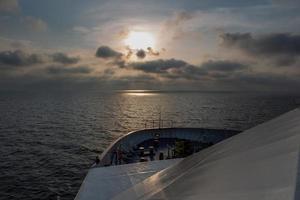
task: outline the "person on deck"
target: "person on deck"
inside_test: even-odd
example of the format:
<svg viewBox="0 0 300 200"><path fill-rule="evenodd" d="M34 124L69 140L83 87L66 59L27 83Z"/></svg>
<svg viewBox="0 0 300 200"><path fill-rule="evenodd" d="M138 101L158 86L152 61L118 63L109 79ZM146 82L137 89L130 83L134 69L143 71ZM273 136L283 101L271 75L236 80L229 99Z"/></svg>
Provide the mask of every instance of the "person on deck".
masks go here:
<svg viewBox="0 0 300 200"><path fill-rule="evenodd" d="M118 148L117 153L117 158L119 166L121 163L122 165L122 161L123 157L122 152L120 148Z"/></svg>
<svg viewBox="0 0 300 200"><path fill-rule="evenodd" d="M155 154L154 153L154 148L152 146L148 149L150 149L149 156L151 161L155 160L154 159Z"/></svg>

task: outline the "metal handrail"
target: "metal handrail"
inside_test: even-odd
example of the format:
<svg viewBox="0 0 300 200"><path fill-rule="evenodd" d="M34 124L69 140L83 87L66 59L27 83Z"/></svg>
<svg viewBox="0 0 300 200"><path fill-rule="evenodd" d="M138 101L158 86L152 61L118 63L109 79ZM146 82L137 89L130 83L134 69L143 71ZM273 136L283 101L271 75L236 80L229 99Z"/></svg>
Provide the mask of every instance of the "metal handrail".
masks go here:
<svg viewBox="0 0 300 200"><path fill-rule="evenodd" d="M152 129L159 128L157 129L164 128L173 128L175 123L175 121L171 120L164 120L161 119L157 120L145 120L144 124L144 128L147 129Z"/></svg>

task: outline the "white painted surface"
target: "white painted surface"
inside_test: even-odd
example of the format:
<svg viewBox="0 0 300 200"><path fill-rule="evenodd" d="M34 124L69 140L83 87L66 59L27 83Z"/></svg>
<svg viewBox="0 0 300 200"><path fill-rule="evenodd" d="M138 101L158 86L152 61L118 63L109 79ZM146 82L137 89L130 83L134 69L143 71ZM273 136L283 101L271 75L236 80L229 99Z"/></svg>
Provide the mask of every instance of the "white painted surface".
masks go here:
<svg viewBox="0 0 300 200"><path fill-rule="evenodd" d="M144 180L145 179L159 171L168 167L178 162L183 159L171 159L173 160L168 160L147 162L130 164L107 167L92 168L88 173L75 199L76 200L103 200L110 199L121 192Z"/></svg>
<svg viewBox="0 0 300 200"><path fill-rule="evenodd" d="M185 159L181 162L157 173L116 196L114 200L155 199L165 199L192 200L196 199L211 200L300 200L300 192L299 164L300 124L300 110L296 109L275 119L246 131Z"/></svg>

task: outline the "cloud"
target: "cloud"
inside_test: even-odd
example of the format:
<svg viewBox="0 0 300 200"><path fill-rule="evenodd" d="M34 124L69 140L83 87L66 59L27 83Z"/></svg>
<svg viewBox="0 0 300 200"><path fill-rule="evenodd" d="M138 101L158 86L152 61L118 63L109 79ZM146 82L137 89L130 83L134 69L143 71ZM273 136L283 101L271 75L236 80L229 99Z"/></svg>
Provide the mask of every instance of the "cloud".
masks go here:
<svg viewBox="0 0 300 200"><path fill-rule="evenodd" d="M256 55L274 55L285 54L300 55L300 35L293 35L286 33L277 33L266 35L259 37L255 38L249 33L226 33L220 36L222 37L224 46L232 46L237 47L249 53Z"/></svg>
<svg viewBox="0 0 300 200"><path fill-rule="evenodd" d="M73 26L73 31L81 34L87 34L91 32L91 30L86 27L82 26L75 26L74 28Z"/></svg>
<svg viewBox="0 0 300 200"><path fill-rule="evenodd" d="M126 52L125 56L124 54L117 51L108 46L100 46L97 50L95 56L100 58L113 60L112 64L114 64L122 68L125 67L127 61L134 55L139 59L143 59L147 57L148 56L159 56L160 54L160 52L154 50L153 48L149 47L145 50L146 49L133 49L128 46L125 47ZM165 49L161 50L164 51L165 51Z"/></svg>
<svg viewBox="0 0 300 200"><path fill-rule="evenodd" d="M154 56L159 56L160 54L160 52L152 50L154 49L150 47L148 47L147 50L148 50L148 54ZM162 50L163 51L165 51L164 47Z"/></svg>
<svg viewBox="0 0 300 200"><path fill-rule="evenodd" d="M51 55L52 58L54 62L56 62L64 64L75 64L79 62L80 58L78 57L71 57L65 54L65 53L57 52L59 53L55 53Z"/></svg>
<svg viewBox="0 0 300 200"><path fill-rule="evenodd" d="M143 49L139 49L138 51L137 49L136 56L140 59L144 59L146 57L146 53Z"/></svg>
<svg viewBox="0 0 300 200"><path fill-rule="evenodd" d="M126 59L130 59L133 54L135 54L137 58L142 59L146 58L148 56L159 56L160 54L160 52L159 51L155 51L153 48L149 47L148 46L146 50L142 49L132 49L127 46L126 49L127 50ZM162 51L165 51L165 49L162 49Z"/></svg>
<svg viewBox="0 0 300 200"><path fill-rule="evenodd" d="M96 57L107 59L110 58L120 58L123 54L114 50L111 48L107 46L100 46L97 50L95 56L96 54Z"/></svg>
<svg viewBox="0 0 300 200"><path fill-rule="evenodd" d="M8 66L27 66L43 63L44 61L40 55L36 54L28 54L23 51L19 50L14 50L16 51L4 51L0 52L0 64L2 64Z"/></svg>
<svg viewBox="0 0 300 200"><path fill-rule="evenodd" d="M39 18L36 18L31 16L27 16L23 18L22 17L21 22L30 30L32 30L38 32L45 32L48 28L48 26L46 22Z"/></svg>
<svg viewBox="0 0 300 200"><path fill-rule="evenodd" d="M175 79L194 80L199 80L203 78L207 75L207 72L199 67L192 65L187 64L182 67L178 68L172 68L167 71L167 73L162 74L161 73L162 77L170 79Z"/></svg>
<svg viewBox="0 0 300 200"><path fill-rule="evenodd" d="M128 36L130 32L130 30L126 27L122 27L122 29L118 32L117 37L120 39L126 39Z"/></svg>
<svg viewBox="0 0 300 200"><path fill-rule="evenodd" d="M249 67L245 64L239 62L224 60L219 60L215 61L213 60L209 60L209 61L202 63L201 66L202 69L208 71L212 71L227 72L231 72L244 70L248 68Z"/></svg>
<svg viewBox="0 0 300 200"><path fill-rule="evenodd" d="M154 60L143 62L132 62L127 65L134 69L139 70L146 72L153 73L164 73L168 71L169 69L178 68L182 68L188 65L190 65L184 61L175 59L166 59L168 60L161 59L157 59L159 60Z"/></svg>
<svg viewBox="0 0 300 200"><path fill-rule="evenodd" d="M193 13L189 12L176 12L173 17L165 22L163 26L163 34L164 34L168 33L169 37L173 39L177 39L185 35L186 31L184 27L185 23L190 20L194 17Z"/></svg>
<svg viewBox="0 0 300 200"><path fill-rule="evenodd" d="M184 24L187 21L193 18L193 14L189 12L176 12L174 16L170 19L165 22L165 26L171 28L169 27L174 28L180 28L180 26Z"/></svg>
<svg viewBox="0 0 300 200"><path fill-rule="evenodd" d="M34 43L32 41L28 40L10 39L12 38L2 37L0 35L0 52L14 49L32 49Z"/></svg>
<svg viewBox="0 0 300 200"><path fill-rule="evenodd" d="M164 59L155 60L143 62L134 62L128 63L128 67L133 69L142 71L146 73L154 73L159 74L165 77L175 79L179 78L190 79L197 79L202 76L212 74L218 72L218 73L229 74L229 75L235 72L242 71L248 69L248 65L238 62L234 61L222 60L211 60L203 63L199 66L192 65L182 60L172 59L162 60Z"/></svg>
<svg viewBox="0 0 300 200"><path fill-rule="evenodd" d="M18 12L20 8L19 5L18 0L0 0L0 14L1 12L8 13L14 13Z"/></svg>
<svg viewBox="0 0 300 200"><path fill-rule="evenodd" d="M129 55L129 54L125 56L121 53L117 51L116 51L108 46L100 46L97 50L95 56L101 58L105 60L108 60L107 64L113 66L117 66L120 68L125 68L127 63L126 64L126 59L129 59L131 55ZM132 55L132 52L131 53Z"/></svg>
<svg viewBox="0 0 300 200"><path fill-rule="evenodd" d="M88 73L92 72L91 68L90 68L86 66L67 67L65 67L67 66L48 66L46 69L46 70L49 74L56 75L62 75L79 74L90 74Z"/></svg>
<svg viewBox="0 0 300 200"><path fill-rule="evenodd" d="M225 33L220 36L222 39L222 45L228 48L236 48L249 55L257 57L264 57L268 59L273 59L274 63L275 63L281 66L294 64L297 59L300 55L300 35L295 35L287 33L276 33L254 37L253 37L251 33Z"/></svg>
<svg viewBox="0 0 300 200"><path fill-rule="evenodd" d="M140 62L132 62L128 63L126 67L130 69L141 71L147 74L154 74L159 77L169 80L178 80L197 81L201 81L205 80L209 82L213 81L228 80L232 78L241 74L245 74L249 72L250 66L246 63L230 60L211 60L204 62L198 66L189 63L183 60L171 59L159 59L155 60Z"/></svg>
<svg viewBox="0 0 300 200"><path fill-rule="evenodd" d="M130 59L130 57L131 57L133 53L133 49L132 49L127 46L126 49L127 50L126 59Z"/></svg>
<svg viewBox="0 0 300 200"><path fill-rule="evenodd" d="M32 46L32 42L27 40L11 40L10 44L9 46L15 49L28 48Z"/></svg>
<svg viewBox="0 0 300 200"><path fill-rule="evenodd" d="M182 60L180 60L172 58L173 59L160 59L148 61L140 62L131 62L127 64L127 68L141 71L145 73L155 74L163 78L170 79L184 79L191 80L198 79L202 76L206 74L205 70L203 70L199 67L190 64Z"/></svg>
<svg viewBox="0 0 300 200"><path fill-rule="evenodd" d="M76 64L80 61L80 57L73 57L69 56L66 54L61 52L57 52L52 54L46 54L28 53L22 50L15 50L13 51L8 50L0 52L0 64L7 66L30 66L43 63L49 63L53 62L60 63L65 65Z"/></svg>

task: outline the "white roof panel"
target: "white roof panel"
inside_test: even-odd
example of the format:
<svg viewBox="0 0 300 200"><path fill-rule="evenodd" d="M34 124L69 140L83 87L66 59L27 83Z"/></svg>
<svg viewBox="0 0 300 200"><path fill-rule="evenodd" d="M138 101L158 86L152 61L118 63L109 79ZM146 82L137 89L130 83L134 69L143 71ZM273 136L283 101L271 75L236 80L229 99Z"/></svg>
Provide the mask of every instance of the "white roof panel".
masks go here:
<svg viewBox="0 0 300 200"><path fill-rule="evenodd" d="M149 177L157 172L170 166L178 162L183 159L173 159L171 160L155 161L138 163L105 167L92 168L88 173L75 199L76 200L103 200L110 199L117 194L127 189Z"/></svg>
<svg viewBox="0 0 300 200"><path fill-rule="evenodd" d="M189 157L165 170L157 173L116 196L114 200L155 199L194 200L198 199L211 200L300 200L299 152L300 142L300 110L296 109L275 119L255 127Z"/></svg>

